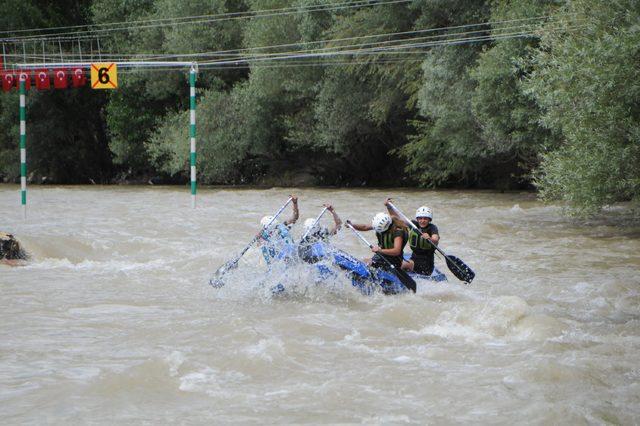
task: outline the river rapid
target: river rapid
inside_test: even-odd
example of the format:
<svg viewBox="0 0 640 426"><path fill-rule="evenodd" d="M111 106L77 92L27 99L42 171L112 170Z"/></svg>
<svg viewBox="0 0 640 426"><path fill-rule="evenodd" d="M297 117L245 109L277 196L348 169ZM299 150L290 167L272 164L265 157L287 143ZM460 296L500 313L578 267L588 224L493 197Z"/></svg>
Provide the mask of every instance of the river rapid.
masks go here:
<svg viewBox="0 0 640 426"><path fill-rule="evenodd" d="M533 194L462 191L279 188L267 190L216 188L199 189L197 209L191 209L188 189L180 187L31 187L27 221L22 220L18 186L0 185L0 231L13 233L33 257L25 266L0 265L0 418L1 424L226 424L340 423L427 424L475 423L506 424L636 424L640 423L640 228L623 209L612 209L596 220L580 222L562 216L560 207L540 204ZM274 213L292 192L300 197L301 218L292 232L299 237L304 219L317 216L324 201L333 203L341 218L363 223L384 209L383 200L389 195L410 217L422 203L432 207L444 250L463 259L478 274L470 286L457 281L439 258L435 264L448 275L448 282L420 285L417 294L363 296L341 277L317 285L305 266L295 266L276 277L267 276L257 248L247 252L223 289L207 285L214 270L240 252L254 236L261 216ZM362 258L370 252L345 228L332 240L335 246ZM269 289L274 282L284 282L291 290L275 297Z"/></svg>

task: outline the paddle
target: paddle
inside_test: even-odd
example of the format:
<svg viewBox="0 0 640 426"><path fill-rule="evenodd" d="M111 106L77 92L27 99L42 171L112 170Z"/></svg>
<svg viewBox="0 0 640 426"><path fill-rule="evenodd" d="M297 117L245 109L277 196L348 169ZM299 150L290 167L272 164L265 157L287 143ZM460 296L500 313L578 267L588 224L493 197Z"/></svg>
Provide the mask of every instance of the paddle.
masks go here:
<svg viewBox="0 0 640 426"><path fill-rule="evenodd" d="M452 255L448 255L430 240L426 239L434 248L444 256L447 265L450 271L459 279L467 283L471 283L475 276L475 272L460 259ZM388 204L408 226L410 226L421 236L422 233L418 227L410 220L396 207L390 202Z"/></svg>
<svg viewBox="0 0 640 426"><path fill-rule="evenodd" d="M273 217L260 231L249 243L241 252L237 257L229 261L222 266L215 272L214 277L210 279L209 284L215 287L222 287L224 284L222 277L230 270L236 268L238 263L240 259L249 249L255 242L259 240L262 232L269 227L284 210L293 199L294 198L289 198L285 204L277 211Z"/></svg>
<svg viewBox="0 0 640 426"><path fill-rule="evenodd" d="M384 256L380 255L379 258L383 259L391 269L391 271L395 274L405 287L411 290L415 293L416 291L416 283L404 270L398 269L387 259ZM349 221L347 221L346 226L351 229L360 240L366 244L370 248L374 247L353 227Z"/></svg>
<svg viewBox="0 0 640 426"><path fill-rule="evenodd" d="M324 207L320 214L318 216L313 223L313 225L309 228L306 231L301 238L301 243L304 242L304 241L307 236L314 228L317 224L326 211L327 211L328 207Z"/></svg>

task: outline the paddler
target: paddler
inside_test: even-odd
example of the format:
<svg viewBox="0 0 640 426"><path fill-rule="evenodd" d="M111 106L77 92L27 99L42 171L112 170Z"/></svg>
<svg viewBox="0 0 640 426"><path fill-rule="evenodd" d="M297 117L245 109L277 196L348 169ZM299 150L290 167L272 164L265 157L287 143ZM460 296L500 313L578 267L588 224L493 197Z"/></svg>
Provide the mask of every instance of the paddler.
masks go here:
<svg viewBox="0 0 640 426"><path fill-rule="evenodd" d="M286 250L288 251L292 250L293 244L293 239L290 232L291 226L299 219L298 198L294 195L289 195L292 201L293 209L292 217L286 220L281 224L276 220L272 220L274 216L265 216L259 221L263 228L259 235L260 236L259 243L262 247L262 254L268 264L281 253ZM286 251L283 255L287 256ZM268 225L268 228L264 228Z"/></svg>
<svg viewBox="0 0 640 426"><path fill-rule="evenodd" d="M308 263L314 263L326 256L325 244L328 244L330 237L336 234L341 227L342 223L333 206L328 203L322 204L332 215L334 223L330 229L324 226L318 224L319 217L306 219L304 223L304 233L302 238L298 247L298 252L299 258ZM318 243L326 243L324 244L316 244Z"/></svg>
<svg viewBox="0 0 640 426"><path fill-rule="evenodd" d="M412 251L411 259L402 263L402 269L425 275L432 275L434 268L434 257L436 249L433 245L438 245L440 238L438 229L436 225L432 223L433 217L433 213L431 208L423 205L416 210L415 220L411 220L421 232L419 234L414 228L409 229L409 245ZM393 210L387 204L390 199L385 202L390 213L393 214Z"/></svg>
<svg viewBox="0 0 640 426"><path fill-rule="evenodd" d="M315 218L309 218L304 221L304 232L306 236L300 244L310 244L319 241L328 242L329 238L337 233L342 224L342 221L331 204L327 203L322 205L332 214L334 224L329 228L321 226L317 223Z"/></svg>
<svg viewBox="0 0 640 426"><path fill-rule="evenodd" d="M11 266L17 266L23 264L23 261L28 259L28 255L14 236L0 231L0 264L5 264Z"/></svg>
<svg viewBox="0 0 640 426"><path fill-rule="evenodd" d="M393 220L391 216L387 213L382 212L375 215L370 224L356 224L346 221L358 231L367 231L374 230L378 241L378 245L374 245L371 249L374 254L372 258L366 260L370 265L376 267L388 268L387 264L382 257L384 258L397 268L401 267L403 260L403 250L407 242L408 235L406 228L402 222L398 220Z"/></svg>

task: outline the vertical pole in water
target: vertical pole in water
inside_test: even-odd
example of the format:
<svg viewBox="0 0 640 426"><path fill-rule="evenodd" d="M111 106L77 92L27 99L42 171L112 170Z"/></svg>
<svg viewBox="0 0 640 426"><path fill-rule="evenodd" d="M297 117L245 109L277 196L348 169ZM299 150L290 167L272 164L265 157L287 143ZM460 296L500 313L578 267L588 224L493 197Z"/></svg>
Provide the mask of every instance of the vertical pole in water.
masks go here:
<svg viewBox="0 0 640 426"><path fill-rule="evenodd" d="M196 94L195 90L196 74L197 71L196 64L192 64L190 71L190 166L191 190L192 208L195 208L196 204L196 126L195 122L196 112Z"/></svg>
<svg viewBox="0 0 640 426"><path fill-rule="evenodd" d="M21 174L21 201L23 213L23 217L26 221L26 82L21 78L19 79L20 107L20 152L21 168L20 166Z"/></svg>

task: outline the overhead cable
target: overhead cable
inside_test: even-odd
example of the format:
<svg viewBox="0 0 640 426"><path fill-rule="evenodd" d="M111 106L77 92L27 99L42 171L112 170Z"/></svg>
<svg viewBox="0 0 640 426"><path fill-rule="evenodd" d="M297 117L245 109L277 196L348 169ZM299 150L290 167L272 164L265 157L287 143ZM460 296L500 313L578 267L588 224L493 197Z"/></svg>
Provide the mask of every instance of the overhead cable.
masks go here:
<svg viewBox="0 0 640 426"><path fill-rule="evenodd" d="M357 49L348 49L309 53L291 52L286 52L273 56L248 56L225 60L198 61L198 66L204 68L210 68L214 67L223 68L238 66L245 64L274 63L293 60L327 58L342 56L350 56L354 57L388 55L405 55L425 54L425 48L430 48L463 44L503 40L528 37L539 37L541 32L564 31L571 31L581 29L586 26L547 28L542 31L532 32L513 32L507 33L478 35L471 37L461 37L452 39L413 43L407 43L391 46L379 46ZM131 62L131 67L164 67L172 63L161 61L147 61L145 62ZM178 66L188 66L194 62L173 62ZM40 66L44 64L22 64L29 67ZM76 66L81 63L75 64L71 63L67 66ZM127 62L123 62L123 66L127 67Z"/></svg>
<svg viewBox="0 0 640 426"><path fill-rule="evenodd" d="M91 37L113 32L158 28L169 26L202 24L242 19L248 19L289 15L313 12L320 12L386 5L410 2L414 0L386 0L374 2L369 0L358 0L353 2L339 3L332 3L324 5L314 5L306 7L293 7L278 9L269 9L257 11L233 12L214 15L207 15L178 18L168 18L156 20L138 21L143 25L131 25L132 23L124 22L116 24L96 24L96 26L109 26L113 28L93 29L82 31L63 32L41 35L35 35L12 37L5 37L5 41L41 40L54 39L64 36L68 38ZM45 28L31 30L34 31L46 31ZM2 33L13 33L10 31L3 31ZM24 31L18 30L13 32Z"/></svg>

